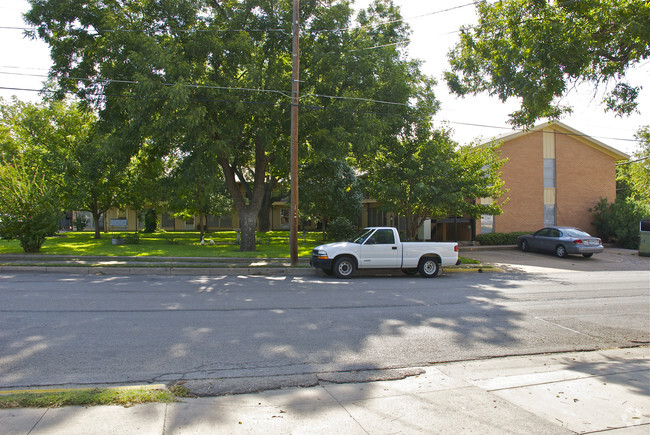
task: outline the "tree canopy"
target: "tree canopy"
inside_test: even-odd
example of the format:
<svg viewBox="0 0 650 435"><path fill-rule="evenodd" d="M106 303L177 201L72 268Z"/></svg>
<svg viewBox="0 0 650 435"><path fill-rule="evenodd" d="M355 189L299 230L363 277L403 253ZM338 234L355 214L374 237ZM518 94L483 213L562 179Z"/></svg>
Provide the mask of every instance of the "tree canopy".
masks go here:
<svg viewBox="0 0 650 435"><path fill-rule="evenodd" d="M636 136L639 141L639 148L632 156L630 161L619 165L617 169L617 185L619 196L623 199L628 199L640 202L650 206L650 126L646 126L639 129Z"/></svg>
<svg viewBox="0 0 650 435"><path fill-rule="evenodd" d="M43 172L19 156L8 160L0 159L0 237L7 239L18 239L25 253L35 253L39 251L47 236L53 235L58 230L58 222L61 217L62 209L60 198L57 194L56 190L47 180Z"/></svg>
<svg viewBox="0 0 650 435"><path fill-rule="evenodd" d="M484 91L497 96L503 101L513 97L521 99L521 108L511 114L511 123L517 126L530 126L539 118L555 118L572 109L561 105L560 100L573 85L582 82L592 83L596 88L610 88L603 102L609 110L621 115L631 113L636 110L640 85L627 83L625 77L627 69L650 57L650 3L645 0L501 0L494 2L475 2L479 19L477 26L463 27L459 42L449 54L451 70L445 74L450 89L458 95L476 94Z"/></svg>
<svg viewBox="0 0 650 435"><path fill-rule="evenodd" d="M50 45L53 64L50 75L62 95L72 92L87 104L97 108L106 127L117 134L121 148L134 156L149 137L148 151L163 156L177 146L184 155L192 155L195 149L211 149L210 164L220 167L242 226L242 250L255 250L255 226L269 183L288 173L290 104L292 4L291 0L202 0L91 2L84 0L30 0L32 8L26 15L27 21L37 27L36 34ZM386 137L398 133L415 105L437 106L431 90L432 81L420 74L418 62L407 60L401 48L407 42L408 30L391 0L378 0L360 14L355 25L348 0L302 0L301 5L301 152L313 149L326 156L346 156L349 152L368 153ZM250 185L248 193L239 189L242 183Z"/></svg>
<svg viewBox="0 0 650 435"><path fill-rule="evenodd" d="M449 216L463 216L478 217L483 214L500 214L500 204L496 201L490 204L477 204L475 200L479 198L488 198L498 199L504 192L499 170L503 163L497 153L498 145L457 147L447 129L436 129L431 132L426 128L404 137L397 143L390 143L380 150L373 164L368 168L366 181L370 195L381 203L384 208L396 212L406 220L406 233L409 238L414 239L420 226L428 218L443 218Z"/></svg>

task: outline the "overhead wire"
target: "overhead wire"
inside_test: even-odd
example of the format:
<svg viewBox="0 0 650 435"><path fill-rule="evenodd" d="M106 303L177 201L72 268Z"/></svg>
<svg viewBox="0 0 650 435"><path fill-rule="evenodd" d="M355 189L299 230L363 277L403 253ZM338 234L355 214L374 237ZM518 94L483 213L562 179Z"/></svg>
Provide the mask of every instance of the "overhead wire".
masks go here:
<svg viewBox="0 0 650 435"><path fill-rule="evenodd" d="M336 110L343 113L351 113L359 115L371 115L391 117L403 117L403 114L392 113L376 111L352 110L329 106L321 106L313 104L300 104L300 109L315 110ZM287 102L269 102L240 100L220 99L189 97L189 101L206 102L214 102L230 104L262 105L269 106L280 106L291 107L291 103ZM512 131L512 127L501 126L446 120L433 120L436 122L476 127L497 129L499 130ZM573 133L555 132L558 134L567 136L620 141L640 143L639 139L607 137ZM146 95L106 95L111 97L160 100L168 99L167 97ZM32 89L0 86L0 90L9 90L33 92L47 92L54 93L54 90Z"/></svg>

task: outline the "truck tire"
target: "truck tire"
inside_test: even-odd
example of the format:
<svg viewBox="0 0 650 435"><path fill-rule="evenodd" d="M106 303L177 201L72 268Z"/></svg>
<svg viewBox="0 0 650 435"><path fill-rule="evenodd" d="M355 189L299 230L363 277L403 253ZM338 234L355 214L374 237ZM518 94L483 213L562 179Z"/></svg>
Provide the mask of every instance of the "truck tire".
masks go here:
<svg viewBox="0 0 650 435"><path fill-rule="evenodd" d="M350 257L345 256L337 259L334 263L333 271L336 277L343 279L350 278L354 273L356 269L356 265L354 260Z"/></svg>
<svg viewBox="0 0 650 435"><path fill-rule="evenodd" d="M440 268L439 262L436 258L430 257L421 258L418 268L420 275L425 278L432 278L438 275Z"/></svg>

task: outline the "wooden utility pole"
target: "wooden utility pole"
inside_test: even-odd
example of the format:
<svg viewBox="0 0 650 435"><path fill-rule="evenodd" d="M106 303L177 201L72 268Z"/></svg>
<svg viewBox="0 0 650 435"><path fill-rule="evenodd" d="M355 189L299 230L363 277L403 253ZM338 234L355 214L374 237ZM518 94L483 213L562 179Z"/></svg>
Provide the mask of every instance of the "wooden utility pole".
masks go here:
<svg viewBox="0 0 650 435"><path fill-rule="evenodd" d="M298 261L298 217L299 213L298 202L298 135L299 93L299 0L293 0L293 47L292 94L291 125L291 147L290 154L291 172L290 176L291 180L291 206L290 229L290 249L291 263L294 267Z"/></svg>

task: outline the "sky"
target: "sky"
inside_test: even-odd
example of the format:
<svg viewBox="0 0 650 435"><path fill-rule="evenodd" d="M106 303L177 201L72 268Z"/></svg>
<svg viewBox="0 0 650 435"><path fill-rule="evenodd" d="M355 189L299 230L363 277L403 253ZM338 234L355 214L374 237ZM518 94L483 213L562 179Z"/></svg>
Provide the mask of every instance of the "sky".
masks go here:
<svg viewBox="0 0 650 435"><path fill-rule="evenodd" d="M461 98L450 94L442 77L445 70L449 69L447 54L457 41L459 28L463 25L471 25L477 22L471 0L393 0L401 8L402 14L412 31L411 43L407 49L409 57L422 61L422 71L437 80L436 95L441 102L441 110L433 117L437 126L445 125L453 130L453 138L463 145L478 140L483 141L515 131L507 122L509 114L518 108L518 100L510 100L505 103L486 94ZM21 100L38 101L40 97L36 91L20 91L15 88L39 90L50 65L49 48L42 42L24 37L22 29L27 27L21 15L29 9L28 0L0 0L0 96L6 101L14 95ZM650 125L650 89L642 89L639 98L639 114L621 118L605 111L601 101L605 92L587 84L572 89L562 102L573 107L574 112L561 118L561 122L612 147L629 154L639 148L634 136L640 126ZM650 60L646 60L628 72L628 78L633 85L644 84L650 77ZM372 0L356 0L356 7L365 7Z"/></svg>

